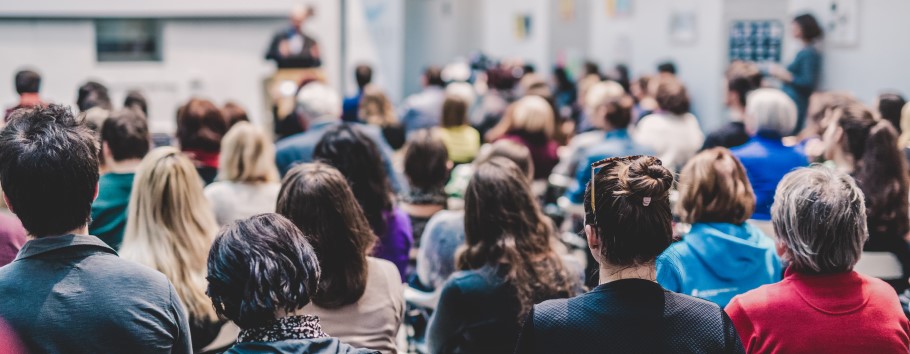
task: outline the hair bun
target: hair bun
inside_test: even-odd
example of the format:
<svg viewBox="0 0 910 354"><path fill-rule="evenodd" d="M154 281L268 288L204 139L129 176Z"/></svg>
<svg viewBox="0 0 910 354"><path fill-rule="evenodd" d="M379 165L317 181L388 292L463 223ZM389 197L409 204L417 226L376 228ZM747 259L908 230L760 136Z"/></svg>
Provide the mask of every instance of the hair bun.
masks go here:
<svg viewBox="0 0 910 354"><path fill-rule="evenodd" d="M622 185L626 185L628 193L635 195L646 196L660 196L668 192L672 185L674 178L672 172L661 164L663 163L657 158L648 156L637 159L628 166L625 181Z"/></svg>

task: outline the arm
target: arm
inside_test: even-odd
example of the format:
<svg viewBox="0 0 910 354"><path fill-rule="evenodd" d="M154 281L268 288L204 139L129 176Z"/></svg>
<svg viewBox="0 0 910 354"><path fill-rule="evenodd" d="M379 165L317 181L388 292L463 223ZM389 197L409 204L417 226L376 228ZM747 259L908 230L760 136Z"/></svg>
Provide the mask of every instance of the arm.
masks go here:
<svg viewBox="0 0 910 354"><path fill-rule="evenodd" d="M750 318L748 316L742 307L739 300L739 296L733 298L724 310L725 314L724 317L731 319L731 324L736 333L738 333L740 341L740 346L744 347L745 351L751 351L757 349L753 347L752 349L755 335L755 329ZM727 326L725 323L725 334L727 331Z"/></svg>
<svg viewBox="0 0 910 354"><path fill-rule="evenodd" d="M805 50L797 56L796 61L797 70L791 72L791 79L789 83L798 89L810 91L815 89L818 81L820 69L820 61L821 59L819 54L808 50Z"/></svg>
<svg viewBox="0 0 910 354"><path fill-rule="evenodd" d="M461 334L456 332L460 325L461 320L458 315L460 311L460 299L462 295L460 289L450 281L443 288L438 305L428 325L427 332L427 346L430 354L445 353L447 349L450 349L452 339Z"/></svg>

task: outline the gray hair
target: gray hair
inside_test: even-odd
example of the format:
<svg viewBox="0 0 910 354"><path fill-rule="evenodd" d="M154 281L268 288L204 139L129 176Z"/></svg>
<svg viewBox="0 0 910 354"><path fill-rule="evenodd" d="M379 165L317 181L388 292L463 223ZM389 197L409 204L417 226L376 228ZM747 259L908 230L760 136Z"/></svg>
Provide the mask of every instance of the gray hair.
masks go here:
<svg viewBox="0 0 910 354"><path fill-rule="evenodd" d="M755 90L747 96L746 113L749 118L752 132L763 130L777 132L782 136L786 136L791 134L796 126L797 118L797 108L792 99L780 90L771 88L764 88Z"/></svg>
<svg viewBox="0 0 910 354"><path fill-rule="evenodd" d="M299 92L296 97L296 108L298 113L302 115L308 120L312 120L322 118L329 118L340 119L342 102L339 94L326 85L318 82L313 82L304 86Z"/></svg>
<svg viewBox="0 0 910 354"><path fill-rule="evenodd" d="M801 168L787 174L778 185L771 210L774 229L778 237L778 241L787 248L784 257L790 261L795 271L805 273L832 273L850 271L861 256L863 245L868 238L864 195L853 179L848 175L820 165L816 165L808 168Z"/></svg>

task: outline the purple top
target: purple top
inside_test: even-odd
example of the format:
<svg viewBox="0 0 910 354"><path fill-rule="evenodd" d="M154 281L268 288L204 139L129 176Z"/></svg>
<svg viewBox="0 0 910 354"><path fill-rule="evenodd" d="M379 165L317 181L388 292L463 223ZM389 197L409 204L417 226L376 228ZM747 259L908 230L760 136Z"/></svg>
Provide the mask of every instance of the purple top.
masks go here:
<svg viewBox="0 0 910 354"><path fill-rule="evenodd" d="M18 218L6 214L0 213L0 267L10 263L15 259L20 249L26 242L26 232Z"/></svg>
<svg viewBox="0 0 910 354"><path fill-rule="evenodd" d="M392 211L383 213L387 224L386 234L380 237L380 241L373 253L375 257L387 260L395 264L398 269L403 283L406 279L406 274L409 258L410 249L413 242L412 230L410 220L406 213L397 208Z"/></svg>

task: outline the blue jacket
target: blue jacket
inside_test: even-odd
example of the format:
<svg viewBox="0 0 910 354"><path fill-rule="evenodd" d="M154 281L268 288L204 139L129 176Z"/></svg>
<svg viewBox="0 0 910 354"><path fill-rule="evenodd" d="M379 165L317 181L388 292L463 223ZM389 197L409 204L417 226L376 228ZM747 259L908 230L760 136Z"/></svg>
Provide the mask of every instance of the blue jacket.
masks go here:
<svg viewBox="0 0 910 354"><path fill-rule="evenodd" d="M724 307L733 297L763 285L779 281L782 277L782 267L773 241L754 226L744 223L739 225L726 223L695 223L688 234L680 241L670 246L657 260L657 280L665 288L672 291L702 298Z"/></svg>
<svg viewBox="0 0 910 354"><path fill-rule="evenodd" d="M591 164L605 158L638 155L649 155L653 153L647 148L637 144L631 139L627 129L619 129L606 132L603 141L581 153L584 158L580 159L576 172L576 183L568 188L566 195L573 204L580 204L584 202L584 195L587 186L591 178Z"/></svg>
<svg viewBox="0 0 910 354"><path fill-rule="evenodd" d="M752 218L759 220L771 220L770 211L777 185L786 174L799 167L804 167L808 165L808 159L794 147L784 146L780 138L770 133L761 132L745 144L730 150L741 162L745 169L756 198L756 206Z"/></svg>

